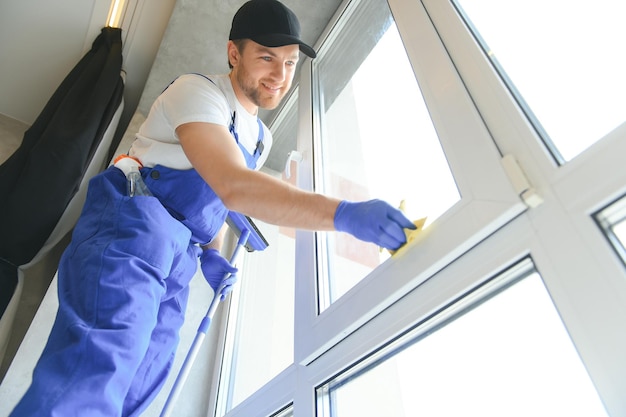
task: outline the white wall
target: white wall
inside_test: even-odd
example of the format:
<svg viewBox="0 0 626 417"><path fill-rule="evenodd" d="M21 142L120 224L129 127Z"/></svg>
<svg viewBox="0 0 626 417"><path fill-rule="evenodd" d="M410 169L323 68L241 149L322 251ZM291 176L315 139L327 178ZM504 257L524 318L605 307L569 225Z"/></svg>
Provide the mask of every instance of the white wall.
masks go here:
<svg viewBox="0 0 626 417"><path fill-rule="evenodd" d="M109 0L60 0L52 2L43 0L0 1L0 75L0 113L31 125L59 84L81 57L88 39L94 39L100 28L91 28L92 17L101 19L103 26L108 14Z"/></svg>

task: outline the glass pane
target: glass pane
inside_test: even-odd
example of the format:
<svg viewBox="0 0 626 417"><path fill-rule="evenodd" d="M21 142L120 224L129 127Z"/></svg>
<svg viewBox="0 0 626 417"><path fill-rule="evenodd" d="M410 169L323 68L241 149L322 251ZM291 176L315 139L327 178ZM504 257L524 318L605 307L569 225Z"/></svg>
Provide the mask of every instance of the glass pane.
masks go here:
<svg viewBox="0 0 626 417"><path fill-rule="evenodd" d="M228 388L226 410L232 409L278 374L293 362L295 239L293 229L284 229L255 222L271 245L264 251L247 254L244 264L240 269L239 291L233 292L233 302L228 330L233 329L233 339L226 348L226 354L232 354L229 362L225 363L229 377L224 388Z"/></svg>
<svg viewBox="0 0 626 417"><path fill-rule="evenodd" d="M349 19L333 40L329 49L321 52L315 63L314 74L319 83L321 152L323 184L316 184L317 189L335 197L355 201L379 198L397 206L404 200L407 216L414 221L426 216L428 225L459 200L459 194L398 32L385 0L367 0L358 3ZM388 257L387 251L381 251L374 245L361 242L344 233L324 234L329 259L325 259L327 276L320 277L321 310L341 296Z"/></svg>
<svg viewBox="0 0 626 417"><path fill-rule="evenodd" d="M518 416L607 416L606 412L582 363L538 274L533 271L529 276L488 299L474 303L469 311L461 311L458 317L447 320L433 329L421 330L421 334L392 351L387 352L348 375L341 376L322 388L318 394L325 417L364 416L479 416L483 417Z"/></svg>
<svg viewBox="0 0 626 417"><path fill-rule="evenodd" d="M621 257L622 261L626 264L626 197L622 197L622 198L603 209L595 215L595 219L603 230L607 238L612 245L617 254Z"/></svg>
<svg viewBox="0 0 626 417"><path fill-rule="evenodd" d="M295 232L291 229L284 229L256 221L257 225L270 244L264 251L247 254L244 265L240 269L239 291L233 292L233 303L229 320L229 334L232 327L234 339L226 347L226 353L231 355L230 362L225 363L229 376L227 399L226 410L230 410L268 382L286 368L293 363L294 272L295 268Z"/></svg>
<svg viewBox="0 0 626 417"><path fill-rule="evenodd" d="M246 254L244 264L240 268L239 281L232 296L223 366L219 410L224 414L240 403L293 363L294 353L295 235L295 229L274 226L255 220L255 223L270 245L263 251ZM282 113L271 127L272 133L278 140L289 137L295 137L297 130L297 91L289 97ZM292 165L290 182L295 184L297 177L297 170Z"/></svg>
<svg viewBox="0 0 626 417"><path fill-rule="evenodd" d="M454 0L461 6L488 55L520 102L532 122L559 162L570 160L626 121L626 56L623 52L623 45L626 34L623 18L626 14L626 3L622 0L600 0L592 2L557 0L526 0L522 1L480 0Z"/></svg>

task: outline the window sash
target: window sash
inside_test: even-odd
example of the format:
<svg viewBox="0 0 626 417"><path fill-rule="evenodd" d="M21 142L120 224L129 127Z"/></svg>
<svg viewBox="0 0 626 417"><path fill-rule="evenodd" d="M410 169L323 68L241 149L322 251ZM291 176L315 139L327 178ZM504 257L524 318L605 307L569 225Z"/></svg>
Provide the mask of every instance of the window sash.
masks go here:
<svg viewBox="0 0 626 417"><path fill-rule="evenodd" d="M321 239L316 239L313 233L302 234L303 240L298 240L296 267L299 272L296 289L299 298L296 304L296 363L308 363L353 330L357 328L497 229L525 210L525 206L514 191L500 164L500 155L437 35L420 3L395 1L389 3L411 62L461 195L461 201L433 223L432 228L437 233L427 233L401 256L387 260L321 314L317 315L316 259L322 252ZM319 147L319 119L312 119L303 112L298 147L305 157L298 173L301 187L314 190L313 184L320 183L324 163L317 157L312 161L305 156L316 154ZM303 67L300 88L300 108L319 108L314 69L309 60ZM429 60L420 60L419 56L428 56ZM349 7L358 7L356 0Z"/></svg>

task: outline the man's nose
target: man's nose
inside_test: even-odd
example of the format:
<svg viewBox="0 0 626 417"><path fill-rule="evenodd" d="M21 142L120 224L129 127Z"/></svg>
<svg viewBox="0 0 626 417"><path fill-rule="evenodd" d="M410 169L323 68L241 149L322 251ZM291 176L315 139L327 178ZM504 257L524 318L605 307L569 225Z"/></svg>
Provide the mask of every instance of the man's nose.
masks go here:
<svg viewBox="0 0 626 417"><path fill-rule="evenodd" d="M276 61L272 68L271 76L275 81L282 82L285 80L287 71L287 67L286 63Z"/></svg>

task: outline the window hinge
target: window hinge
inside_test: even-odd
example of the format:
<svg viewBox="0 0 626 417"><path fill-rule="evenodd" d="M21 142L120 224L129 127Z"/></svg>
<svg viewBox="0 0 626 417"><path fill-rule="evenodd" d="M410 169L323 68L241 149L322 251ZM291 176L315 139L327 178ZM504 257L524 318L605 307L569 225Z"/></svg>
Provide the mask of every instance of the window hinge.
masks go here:
<svg viewBox="0 0 626 417"><path fill-rule="evenodd" d="M502 164L516 192L527 206L533 209L543 203L543 199L532 186L521 167L513 155L508 154L502 157Z"/></svg>

